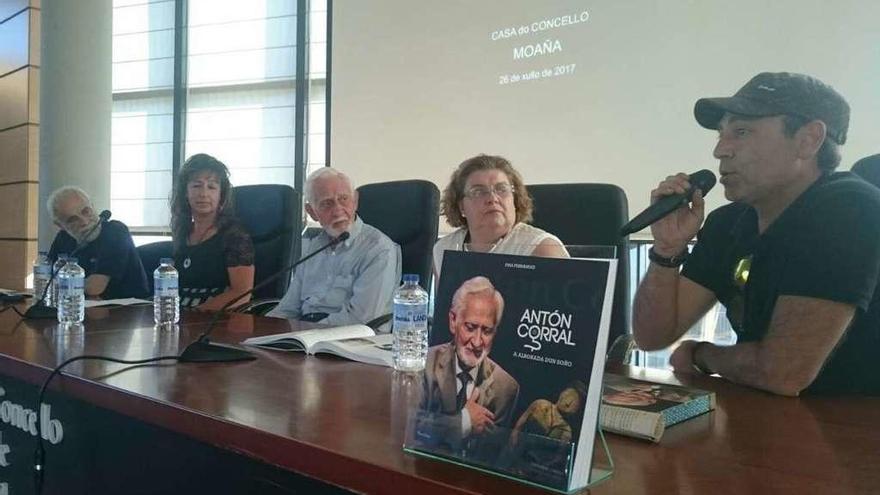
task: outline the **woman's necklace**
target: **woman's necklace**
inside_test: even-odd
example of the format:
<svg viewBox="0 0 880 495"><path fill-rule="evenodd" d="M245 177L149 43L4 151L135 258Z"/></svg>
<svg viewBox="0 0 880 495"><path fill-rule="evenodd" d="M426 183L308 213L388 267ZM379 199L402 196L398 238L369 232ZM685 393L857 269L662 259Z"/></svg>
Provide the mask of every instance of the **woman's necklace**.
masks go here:
<svg viewBox="0 0 880 495"><path fill-rule="evenodd" d="M210 233L214 230L214 226L211 225L202 233L198 239L198 241L189 245L191 247L197 246L204 242ZM192 261L189 255L183 260L183 268L187 269L192 265Z"/></svg>

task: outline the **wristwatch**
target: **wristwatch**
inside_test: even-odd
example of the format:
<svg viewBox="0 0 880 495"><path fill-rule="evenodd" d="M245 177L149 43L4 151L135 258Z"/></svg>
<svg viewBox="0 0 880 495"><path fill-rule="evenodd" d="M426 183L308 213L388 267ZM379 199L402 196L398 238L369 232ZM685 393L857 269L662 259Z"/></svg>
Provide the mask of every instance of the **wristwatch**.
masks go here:
<svg viewBox="0 0 880 495"><path fill-rule="evenodd" d="M666 257L662 256L656 252L652 245L648 253L649 260L660 266L671 268L676 268L682 265L687 258L689 253L686 247L679 253L671 257Z"/></svg>

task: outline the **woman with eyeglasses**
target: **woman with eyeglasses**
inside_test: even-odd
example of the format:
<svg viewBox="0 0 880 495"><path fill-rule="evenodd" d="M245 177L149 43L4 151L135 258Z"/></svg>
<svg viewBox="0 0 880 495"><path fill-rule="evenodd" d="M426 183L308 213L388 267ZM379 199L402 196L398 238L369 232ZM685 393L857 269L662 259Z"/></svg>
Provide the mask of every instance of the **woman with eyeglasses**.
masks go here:
<svg viewBox="0 0 880 495"><path fill-rule="evenodd" d="M179 287L181 306L209 310L218 310L229 301L252 288L254 284L254 248L251 238L235 217L229 171L223 163L208 154L196 154L189 158L181 168L171 201L171 224L175 265L180 274ZM248 302L246 297L240 304Z"/></svg>
<svg viewBox="0 0 880 495"><path fill-rule="evenodd" d="M560 240L555 236L528 224L532 217L532 200L527 191L521 176L504 157L481 154L466 160L454 171L441 199L441 213L446 216L448 225L459 228L436 242L433 253L435 281L441 271L444 252L448 250L466 250L506 254L554 257L568 257L568 253Z"/></svg>

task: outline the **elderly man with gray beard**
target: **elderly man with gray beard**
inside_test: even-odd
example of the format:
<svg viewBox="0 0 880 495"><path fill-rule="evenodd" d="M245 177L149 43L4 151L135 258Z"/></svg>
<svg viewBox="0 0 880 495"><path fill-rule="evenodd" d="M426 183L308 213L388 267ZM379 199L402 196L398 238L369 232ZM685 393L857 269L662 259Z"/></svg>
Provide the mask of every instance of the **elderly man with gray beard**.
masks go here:
<svg viewBox="0 0 880 495"><path fill-rule="evenodd" d="M267 316L322 323L335 326L366 323L391 311L393 293L400 280L402 261L400 247L377 229L363 222L357 214L358 194L345 174L331 167L324 167L309 175L305 185L306 201L305 208L310 217L321 225L321 231L305 234L302 240L302 253L306 255L318 250L347 231L350 238L298 266L292 277L286 294L280 302Z"/></svg>
<svg viewBox="0 0 880 495"><path fill-rule="evenodd" d="M508 431L519 394L519 383L489 356L504 312L504 298L487 277L478 276L463 282L453 295L448 318L452 341L431 347L428 352L426 366L423 376L419 413L428 422L422 421L419 427L421 433L439 444L444 444L470 458L491 463L506 443Z"/></svg>
<svg viewBox="0 0 880 495"><path fill-rule="evenodd" d="M85 295L90 298L112 299L123 298L144 298L149 296L146 276L127 226L118 220L102 222L86 192L77 187L67 186L54 191L47 200L47 208L55 224L60 230L53 241L48 257L53 264L60 254L68 254L79 248L76 258L85 271Z"/></svg>

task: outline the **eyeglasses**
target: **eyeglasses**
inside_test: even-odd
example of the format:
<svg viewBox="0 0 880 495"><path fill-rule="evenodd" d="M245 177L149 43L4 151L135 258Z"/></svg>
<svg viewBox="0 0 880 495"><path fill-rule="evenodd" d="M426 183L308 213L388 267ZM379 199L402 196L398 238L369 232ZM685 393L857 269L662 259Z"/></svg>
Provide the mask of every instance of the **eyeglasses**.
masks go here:
<svg viewBox="0 0 880 495"><path fill-rule="evenodd" d="M467 189L464 193L468 198L475 199L482 199L487 197L493 193L500 198L504 198L514 193L513 186L510 184L501 182L503 183L497 183L490 187L482 185L475 185Z"/></svg>
<svg viewBox="0 0 880 495"><path fill-rule="evenodd" d="M348 194L340 194L333 198L326 198L319 201L316 206L319 210L326 211L332 209L337 203L343 207L348 206L352 203L352 195Z"/></svg>

